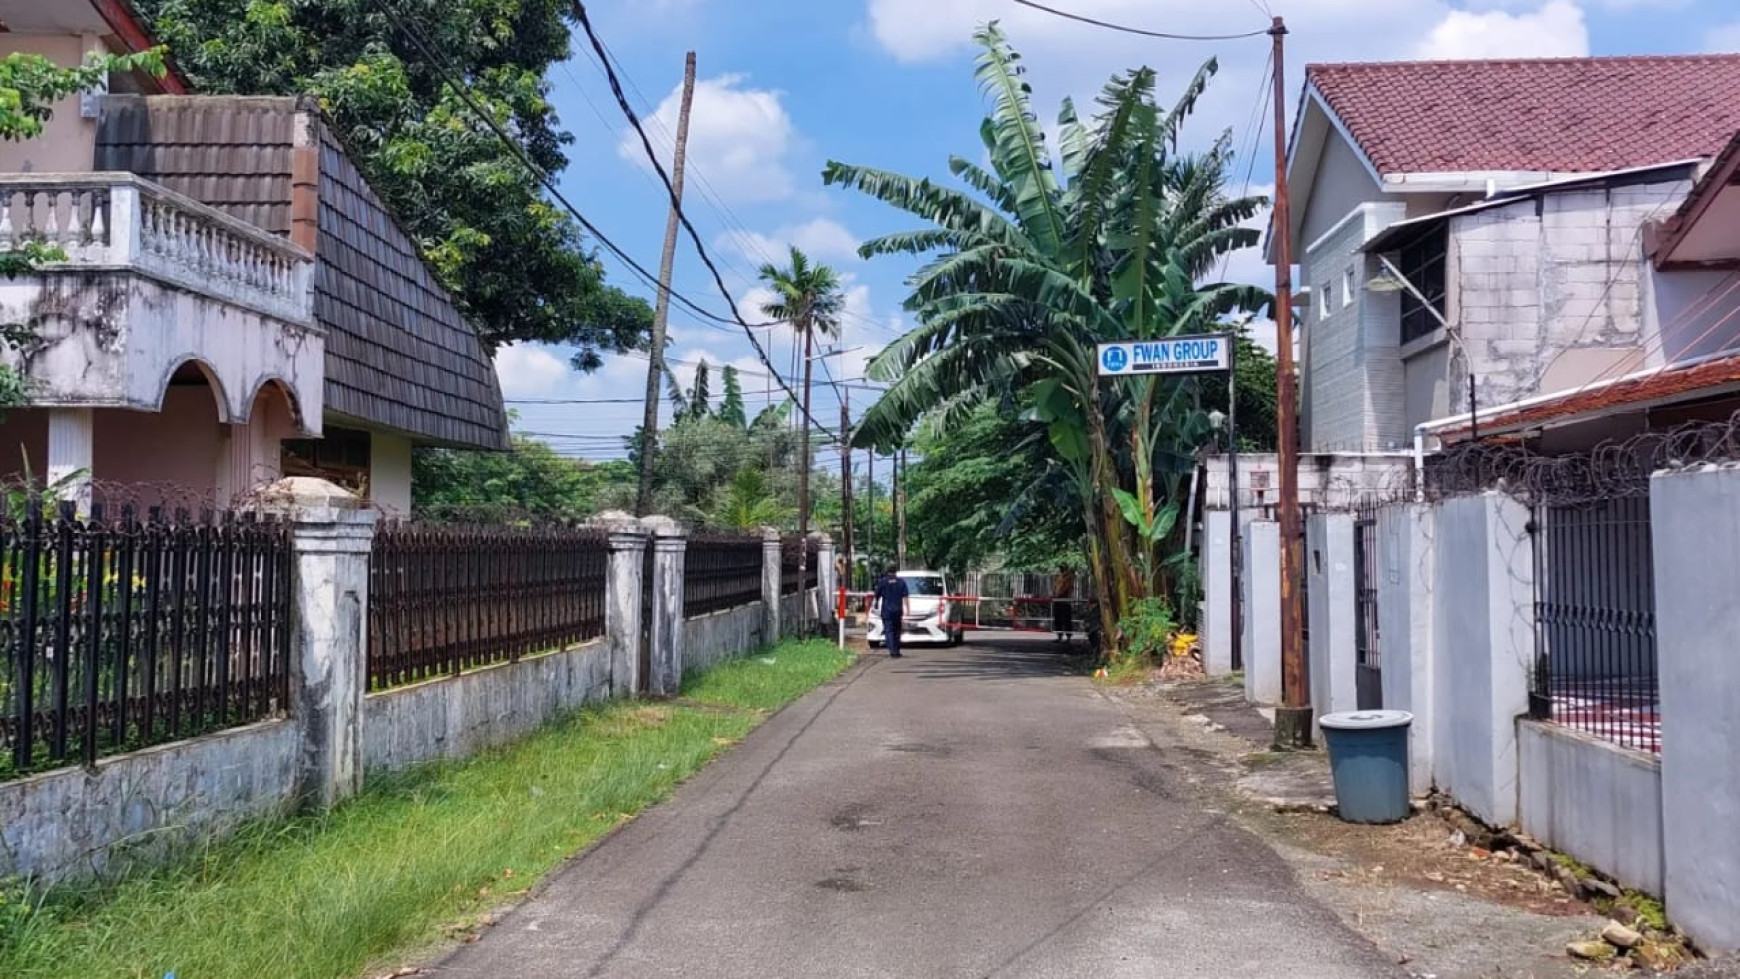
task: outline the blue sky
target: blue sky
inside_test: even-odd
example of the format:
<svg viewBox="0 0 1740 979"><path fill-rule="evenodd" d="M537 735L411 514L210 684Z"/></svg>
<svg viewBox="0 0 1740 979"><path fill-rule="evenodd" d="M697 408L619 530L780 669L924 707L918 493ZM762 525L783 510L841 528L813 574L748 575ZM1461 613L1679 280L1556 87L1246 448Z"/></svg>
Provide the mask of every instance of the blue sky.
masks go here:
<svg viewBox="0 0 1740 979"><path fill-rule="evenodd" d="M1237 145L1257 148L1250 162L1253 193L1272 187L1272 136L1252 129L1265 76L1268 38L1209 43L1164 41L1109 33L997 0L595 0L588 6L603 38L624 69L630 97L667 155L685 50L697 51L700 81L692 126L687 211L706 241L746 319L760 322L753 270L794 243L843 272L850 285L844 354L829 360L835 378L861 378L866 358L903 330L901 282L913 265L893 257L862 262L852 252L863 238L916 226L914 221L859 195L822 187L818 173L829 158L943 179L951 152L979 159L978 124L984 109L971 79L972 29L997 17L1028 64L1042 121L1049 123L1065 94L1086 105L1111 72L1146 62L1162 70L1161 92L1175 91L1205 58L1216 57L1221 68L1186 137L1201 144L1230 129ZM1050 6L1171 34L1225 34L1264 28L1267 7L1288 18L1288 113L1305 63L1317 61L1637 54L1740 49L1740 7L1727 0L1137 0L1047 0ZM666 214L663 195L582 37L576 39L576 56L551 74L563 126L577 137L561 182L570 200L642 265L656 270ZM569 371L561 348L518 346L497 357L504 391L523 431L560 435L547 440L566 453L592 458L619 457L619 442L640 420L638 404L533 404L535 400L637 399L645 388L645 359L613 357L591 376ZM740 332L673 310L673 359L739 365L752 409L767 402L770 383ZM716 312L729 308L686 243L678 254L675 288ZM791 342L783 331L762 331L780 374L792 376ZM613 283L650 297L653 290L608 255L604 258ZM1228 277L1262 281L1267 274L1253 252L1233 260ZM836 391L820 385L814 414L830 424L839 416ZM857 408L875 397L861 388L850 393Z"/></svg>

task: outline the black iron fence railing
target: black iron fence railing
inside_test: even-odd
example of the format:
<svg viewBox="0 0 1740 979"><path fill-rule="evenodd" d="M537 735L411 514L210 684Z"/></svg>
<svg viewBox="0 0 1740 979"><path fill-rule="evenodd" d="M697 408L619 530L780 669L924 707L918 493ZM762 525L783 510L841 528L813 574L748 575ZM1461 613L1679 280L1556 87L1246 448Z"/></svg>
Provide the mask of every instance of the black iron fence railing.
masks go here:
<svg viewBox="0 0 1740 979"><path fill-rule="evenodd" d="M688 539L685 561L684 596L685 615L692 617L725 610L760 601L762 597L763 545L761 538L698 536Z"/></svg>
<svg viewBox="0 0 1740 979"><path fill-rule="evenodd" d="M1650 503L1647 496L1624 496L1580 505L1545 505L1535 508L1534 525L1536 613L1536 653L1530 692L1530 716L1571 727L1629 748L1653 752L1661 750Z"/></svg>
<svg viewBox="0 0 1740 979"><path fill-rule="evenodd" d="M77 761L89 765L106 755L261 720L286 709L289 673L291 553L288 525L248 514L176 511L92 508L84 517L71 505L15 494L0 525L0 720L0 778Z"/></svg>
<svg viewBox="0 0 1740 979"><path fill-rule="evenodd" d="M374 539L370 570L368 673L370 689L382 689L464 671L594 639L604 634L609 543L601 531L571 527L502 527L393 522L380 525Z"/></svg>
<svg viewBox="0 0 1740 979"><path fill-rule="evenodd" d="M806 541L793 535L787 535L781 539L781 583L780 594L784 596L796 594L801 591L799 578L801 558ZM813 570L814 556L810 557L810 565Z"/></svg>

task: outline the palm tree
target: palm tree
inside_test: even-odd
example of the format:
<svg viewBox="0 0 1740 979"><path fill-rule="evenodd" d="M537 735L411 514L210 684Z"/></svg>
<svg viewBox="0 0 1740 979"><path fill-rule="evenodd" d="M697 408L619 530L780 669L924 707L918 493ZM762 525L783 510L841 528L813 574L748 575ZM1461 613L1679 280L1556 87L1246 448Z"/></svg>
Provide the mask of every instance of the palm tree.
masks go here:
<svg viewBox="0 0 1740 979"><path fill-rule="evenodd" d="M814 263L796 246L790 248L789 265L782 269L769 263L761 266L758 278L774 292L774 298L761 306L762 312L773 320L788 323L802 339L803 361L801 402L802 426L805 436L801 441L801 467L798 474L799 535L807 535L810 512L809 479L811 452L809 436L814 337L818 333L829 338L838 337L845 299L838 274L830 266Z"/></svg>
<svg viewBox="0 0 1740 979"><path fill-rule="evenodd" d="M1222 254L1257 243L1257 231L1240 226L1265 204L1259 197L1228 197L1221 189L1232 159L1229 136L1194 158L1173 152L1180 129L1217 67L1211 60L1199 70L1175 104L1163 110L1154 99L1154 70L1144 67L1112 78L1098 99L1101 113L1085 123L1067 99L1059 115L1060 158L1054 161L1032 110L1020 60L994 22L974 35L982 47L975 74L993 108L981 131L991 170L958 156L949 158L950 172L969 189L831 161L824 182L853 188L924 219L929 227L865 242L861 255L918 254L929 260L909 281L913 291L906 304L920 324L872 361L871 375L893 384L857 426L856 445L887 448L925 417L946 424L992 397L1030 403L1030 419L1041 424L1080 503L1106 637L1117 637L1117 621L1134 600L1165 591L1159 550L1176 525L1175 479L1155 480L1156 462L1166 478L1178 453L1206 433L1190 379L1146 377L1103 385L1097 376L1096 343L1213 331L1231 313L1265 306L1268 294L1253 287L1203 281Z"/></svg>

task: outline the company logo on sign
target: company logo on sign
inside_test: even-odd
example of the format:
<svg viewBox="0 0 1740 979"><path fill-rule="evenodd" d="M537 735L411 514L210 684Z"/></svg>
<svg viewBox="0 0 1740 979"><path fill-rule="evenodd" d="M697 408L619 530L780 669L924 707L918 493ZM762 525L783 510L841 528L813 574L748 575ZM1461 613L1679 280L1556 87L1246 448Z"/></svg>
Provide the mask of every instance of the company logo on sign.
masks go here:
<svg viewBox="0 0 1740 979"><path fill-rule="evenodd" d="M1106 372L1111 373L1121 373L1125 371L1130 358L1122 345L1109 345L1102 350L1101 357L1101 362Z"/></svg>
<svg viewBox="0 0 1740 979"><path fill-rule="evenodd" d="M1144 373L1183 373L1224 370L1230 367L1230 336L1225 334L1182 337L1150 341L1133 341L1099 345L1100 373L1104 376Z"/></svg>

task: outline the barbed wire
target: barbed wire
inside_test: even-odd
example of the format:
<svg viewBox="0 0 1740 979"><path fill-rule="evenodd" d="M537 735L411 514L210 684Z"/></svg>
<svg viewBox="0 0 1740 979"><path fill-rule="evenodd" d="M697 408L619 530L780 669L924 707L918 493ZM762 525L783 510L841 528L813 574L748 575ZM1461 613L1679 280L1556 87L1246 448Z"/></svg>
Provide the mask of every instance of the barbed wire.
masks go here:
<svg viewBox="0 0 1740 979"><path fill-rule="evenodd" d="M1740 411L1723 421L1691 421L1677 426L1608 440L1585 452L1549 455L1533 451L1521 440L1460 443L1427 458L1425 468L1425 495L1432 501L1498 490L1529 504L1560 506L1587 506L1614 499L1647 496L1653 474L1698 465L1740 461L1740 415Z"/></svg>

